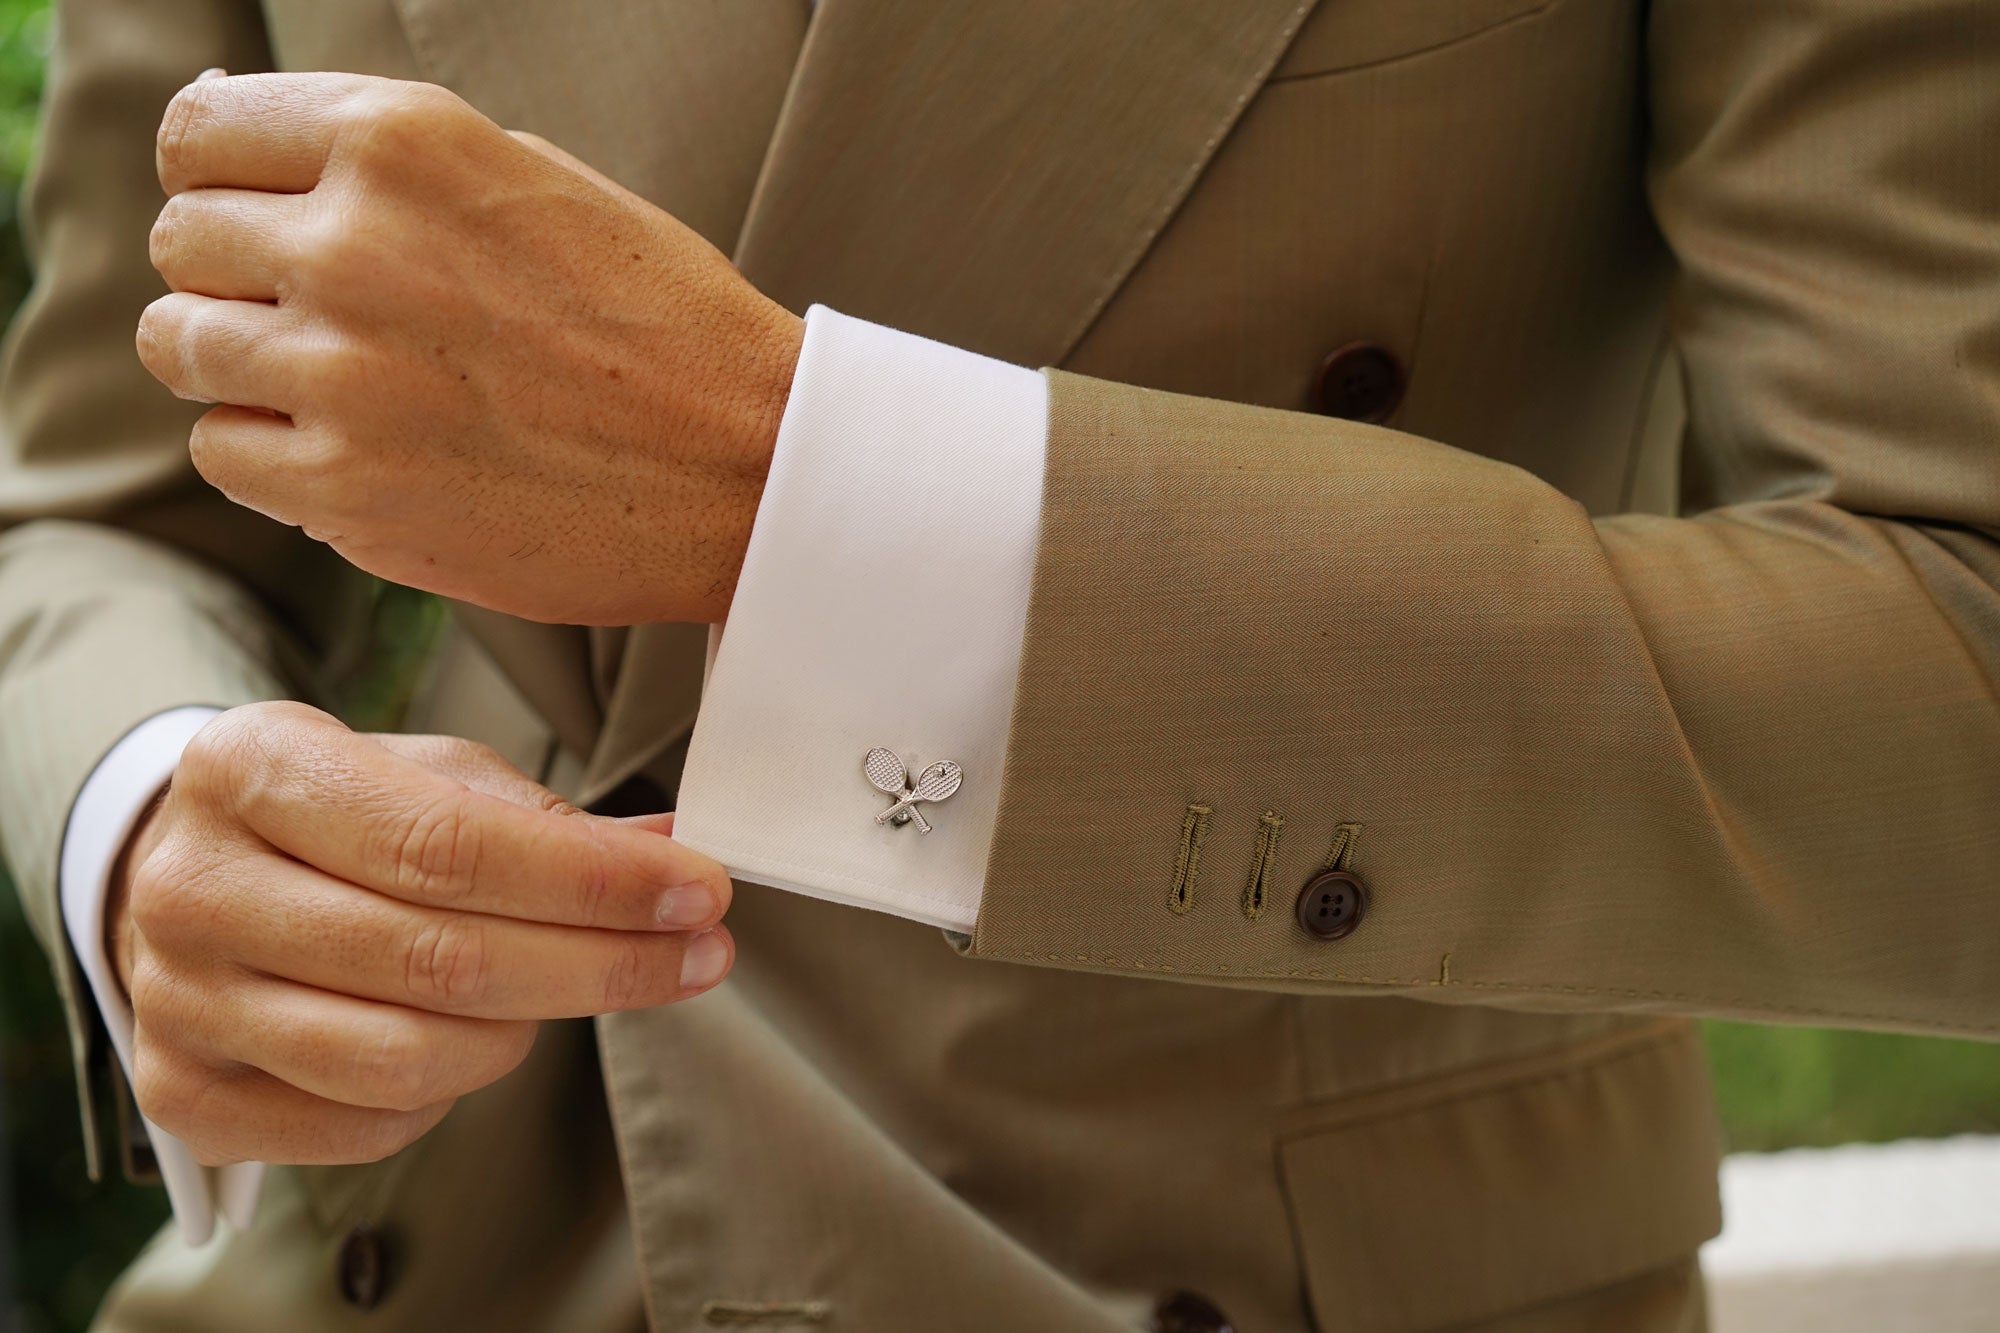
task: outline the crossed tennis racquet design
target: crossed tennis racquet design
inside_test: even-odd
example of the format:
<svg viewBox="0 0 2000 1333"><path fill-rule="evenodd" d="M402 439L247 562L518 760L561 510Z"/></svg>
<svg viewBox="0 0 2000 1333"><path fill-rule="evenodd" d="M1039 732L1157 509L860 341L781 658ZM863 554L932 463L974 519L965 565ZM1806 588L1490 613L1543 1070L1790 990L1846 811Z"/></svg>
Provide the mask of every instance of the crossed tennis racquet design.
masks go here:
<svg viewBox="0 0 2000 1333"><path fill-rule="evenodd" d="M894 804L874 817L878 824L914 821L921 835L933 830L918 807L922 803L935 803L947 799L958 790L963 776L961 767L953 761L940 761L925 768L912 784L902 758L886 748L878 747L868 751L864 761L864 770L871 784L879 790L897 798Z"/></svg>

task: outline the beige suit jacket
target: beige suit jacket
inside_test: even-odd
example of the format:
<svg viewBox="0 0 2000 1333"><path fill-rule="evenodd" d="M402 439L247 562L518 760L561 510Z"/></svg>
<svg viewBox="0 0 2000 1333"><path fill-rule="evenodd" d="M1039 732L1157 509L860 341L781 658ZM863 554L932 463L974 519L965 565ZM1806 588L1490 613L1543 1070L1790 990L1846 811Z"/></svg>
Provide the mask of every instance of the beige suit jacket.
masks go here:
<svg viewBox="0 0 2000 1333"><path fill-rule="evenodd" d="M1990 1035L2000 1017L2000 248L2000 14L1980 0L962 0L832 0L811 23L801 0L609 0L585 9L508 0L68 0L31 207L41 278L7 348L0 492L0 839L74 1010L81 1072L96 1054L54 907L56 845L72 794L121 732L164 706L320 693L365 650L367 586L322 548L221 501L187 469L188 413L142 374L129 331L159 284L146 265L155 121L170 92L205 66L351 69L443 82L503 123L558 142L694 225L794 309L813 302L1054 371L1043 529L999 819L978 926L969 938L746 886L732 915L742 959L729 986L680 1007L552 1028L533 1062L385 1164L280 1175L257 1229L194 1255L162 1239L105 1314L112 1329L581 1328L750 1326L1101 1332L1142 1326L1165 1292L1185 1328L1220 1310L1243 1333L1700 1327L1695 1248L1716 1226L1714 1117L1689 1013ZM468 611L419 724L490 737L588 802L668 801L699 693L699 628L559 629ZM1294 900L1329 861L1366 885L1360 924L1337 940L1301 928Z"/></svg>

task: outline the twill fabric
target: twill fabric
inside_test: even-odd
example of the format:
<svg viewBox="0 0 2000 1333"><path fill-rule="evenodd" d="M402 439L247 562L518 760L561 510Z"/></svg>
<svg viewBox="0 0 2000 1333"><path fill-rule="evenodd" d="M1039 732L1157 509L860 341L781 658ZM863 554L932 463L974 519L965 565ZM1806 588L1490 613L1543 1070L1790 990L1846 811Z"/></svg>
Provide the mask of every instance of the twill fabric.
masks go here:
<svg viewBox="0 0 2000 1333"><path fill-rule="evenodd" d="M2000 1008L2000 172L2000 15L1981 0L1102 0L843 0L812 14L794 0L608 0L584 13L522 0L64 0L30 212L38 285L9 337L0 408L0 844L65 991L86 1092L103 1055L55 914L55 852L72 795L117 736L163 707L320 694L364 649L368 585L310 540L227 504L188 470L190 419L133 358L132 323L161 287L146 262L156 123L171 92L204 67L354 70L444 83L507 126L543 134L690 223L793 310L813 303L1048 372L1050 419L1041 531L995 836L975 928L964 935L746 884L732 912L737 974L699 1002L547 1029L533 1061L382 1164L278 1173L257 1226L198 1252L162 1235L107 1302L105 1330L591 1329L1136 1330L1172 1291L1197 1292L1243 1333L1704 1328L1697 1246L1717 1228L1717 1133L1696 1014L1992 1037ZM464 607L410 725L486 738L584 804L671 793L700 695L704 629L545 627ZM1315 412L1320 365L1356 343L1402 376L1400 404L1376 426ZM1301 930L1295 895L1331 858L1367 886L1363 918L1338 940ZM357 1253L383 1258L375 1308L359 1310L341 1276Z"/></svg>

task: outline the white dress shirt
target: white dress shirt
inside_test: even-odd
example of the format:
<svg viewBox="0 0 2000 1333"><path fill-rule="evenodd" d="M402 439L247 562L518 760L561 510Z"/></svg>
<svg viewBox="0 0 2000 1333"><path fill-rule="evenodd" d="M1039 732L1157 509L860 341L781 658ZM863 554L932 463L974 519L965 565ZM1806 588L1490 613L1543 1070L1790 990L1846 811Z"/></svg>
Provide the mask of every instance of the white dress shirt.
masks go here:
<svg viewBox="0 0 2000 1333"><path fill-rule="evenodd" d="M994 827L1037 541L1047 432L1047 385L1041 374L815 307L808 312L801 355L728 622L712 640L710 671L678 795L675 837L723 862L735 877L967 932L973 929ZM66 929L122 1063L131 1072L132 1014L105 955L103 907L111 871L129 833L213 708L183 708L158 715L131 731L99 764L77 796L63 844L60 886ZM257 1162L204 1171L172 1134L146 1124L183 1240L198 1245L211 1235L217 1211L239 1229L251 1219L264 1168ZM896 752L911 776L945 759L960 765L964 780L951 798L919 807L932 830L875 820L893 804L864 774L863 757L877 746Z"/></svg>

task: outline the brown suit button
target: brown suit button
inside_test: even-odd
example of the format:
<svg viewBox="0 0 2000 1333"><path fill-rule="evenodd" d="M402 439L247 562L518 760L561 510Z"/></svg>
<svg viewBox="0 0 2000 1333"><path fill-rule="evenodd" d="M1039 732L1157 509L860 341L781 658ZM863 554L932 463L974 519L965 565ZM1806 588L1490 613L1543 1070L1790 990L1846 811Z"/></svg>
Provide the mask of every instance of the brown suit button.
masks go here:
<svg viewBox="0 0 2000 1333"><path fill-rule="evenodd" d="M1361 880L1351 873L1327 869L1316 874L1306 882L1300 893L1297 904L1297 919L1304 930L1316 939L1337 940L1353 932L1365 913L1367 902L1366 890Z"/></svg>
<svg viewBox="0 0 2000 1333"><path fill-rule="evenodd" d="M1314 399L1320 412L1333 417L1373 423L1383 422L1392 414L1402 399L1405 385L1404 370L1392 351L1372 342L1354 342L1337 349L1326 358L1314 381Z"/></svg>
<svg viewBox="0 0 2000 1333"><path fill-rule="evenodd" d="M371 1310L380 1303L388 1289L388 1259L383 1238L378 1231L366 1226L357 1226L349 1232L341 1245L337 1261L337 1275L340 1294L347 1303L362 1310Z"/></svg>
<svg viewBox="0 0 2000 1333"><path fill-rule="evenodd" d="M1153 1311L1152 1333L1234 1333L1233 1326L1225 1315L1212 1303L1200 1295L1184 1291L1162 1296Z"/></svg>

